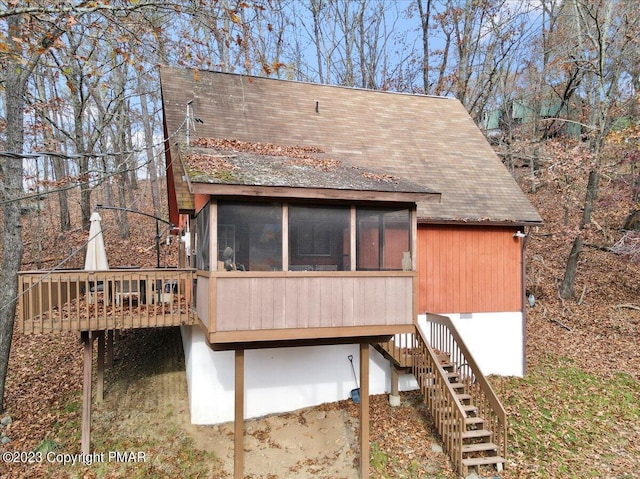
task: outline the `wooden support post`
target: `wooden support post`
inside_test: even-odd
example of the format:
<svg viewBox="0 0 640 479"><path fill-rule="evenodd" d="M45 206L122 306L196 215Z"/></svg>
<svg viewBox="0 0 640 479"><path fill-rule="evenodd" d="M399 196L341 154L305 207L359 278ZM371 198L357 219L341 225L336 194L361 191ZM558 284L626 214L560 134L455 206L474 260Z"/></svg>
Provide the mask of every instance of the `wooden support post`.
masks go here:
<svg viewBox="0 0 640 479"><path fill-rule="evenodd" d="M91 332L82 332L82 338L84 346L83 363L83 388L82 411L81 442L81 452L85 454L90 454L91 432L92 372L93 350L93 337Z"/></svg>
<svg viewBox="0 0 640 479"><path fill-rule="evenodd" d="M389 402L392 407L400 406L399 383L399 372L395 365L390 360L391 376L391 392L389 398Z"/></svg>
<svg viewBox="0 0 640 479"><path fill-rule="evenodd" d="M369 415L369 343L362 343L360 346L360 439L360 451L361 479L368 479L369 475L369 457L370 449L369 438L370 434Z"/></svg>
<svg viewBox="0 0 640 479"><path fill-rule="evenodd" d="M103 402L104 398L104 380L105 358L105 335L104 331L99 331L96 336L98 345L97 358L97 367L96 390L96 401L99 403Z"/></svg>
<svg viewBox="0 0 640 479"><path fill-rule="evenodd" d="M244 451L243 447L244 439L244 350L235 350L235 406L234 429L234 479L244 479Z"/></svg>
<svg viewBox="0 0 640 479"><path fill-rule="evenodd" d="M107 350L106 354L107 354L106 364L107 368L113 368L114 350L114 330L107 330L107 345L106 343Z"/></svg>
<svg viewBox="0 0 640 479"><path fill-rule="evenodd" d="M395 396L399 396L399 374L397 369L392 363L391 368L391 394Z"/></svg>

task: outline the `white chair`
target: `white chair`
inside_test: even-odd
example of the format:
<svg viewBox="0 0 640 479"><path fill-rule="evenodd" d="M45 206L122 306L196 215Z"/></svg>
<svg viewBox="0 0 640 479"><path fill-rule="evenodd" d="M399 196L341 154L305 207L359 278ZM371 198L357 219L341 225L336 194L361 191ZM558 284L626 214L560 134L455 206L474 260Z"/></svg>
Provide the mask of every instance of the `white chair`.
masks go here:
<svg viewBox="0 0 640 479"><path fill-rule="evenodd" d="M134 280L123 280L121 281L116 281L115 302L116 306L120 306L123 297L128 298L130 305L134 295L139 304L140 300L140 281Z"/></svg>

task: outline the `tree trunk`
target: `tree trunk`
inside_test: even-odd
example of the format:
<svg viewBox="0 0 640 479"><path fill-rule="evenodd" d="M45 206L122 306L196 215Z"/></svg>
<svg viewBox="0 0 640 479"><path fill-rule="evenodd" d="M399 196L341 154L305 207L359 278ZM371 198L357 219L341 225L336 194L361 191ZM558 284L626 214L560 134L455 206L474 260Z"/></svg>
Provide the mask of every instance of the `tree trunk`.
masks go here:
<svg viewBox="0 0 640 479"><path fill-rule="evenodd" d="M421 21L423 55L422 70L422 75L424 94L430 94L429 81L429 59L430 55L429 48L429 23L431 11L431 0L426 0L426 6L423 8L423 0L417 0L418 9Z"/></svg>
<svg viewBox="0 0 640 479"><path fill-rule="evenodd" d="M3 205L4 226L2 268L0 280L0 412L4 411L4 391L14 325L18 287L18 273L22 260L23 246L19 199L22 194L23 160L19 158L0 157L0 195ZM8 29L7 42L13 54L6 56L5 71L5 95L4 100L6 119L6 149L14 153L22 153L24 137L23 126L24 117L23 108L25 93L25 81L22 74L21 49L13 39L21 37L21 17L12 16L7 19Z"/></svg>
<svg viewBox="0 0 640 479"><path fill-rule="evenodd" d="M127 174L126 169L117 174L118 182L118 194L119 206L122 208L127 208L126 193ZM130 234L130 230L126 211L121 211L118 215L119 219L118 223L121 237L123 240L129 239ZM119 165L123 164L124 160L120 160Z"/></svg>
<svg viewBox="0 0 640 479"><path fill-rule="evenodd" d="M69 231L71 228L70 211L69 213L68 197L66 188L64 187L59 188L57 192L59 202L60 214L60 229L62 232ZM62 182L66 175L64 169L63 158L53 156L52 159L55 181Z"/></svg>
<svg viewBox="0 0 640 479"><path fill-rule="evenodd" d="M313 20L314 42L316 50L316 56L318 68L318 75L319 83L325 83L325 77L324 79L322 64L323 66L322 55L320 21L320 12L323 7L322 0L311 0L309 9L310 8Z"/></svg>
<svg viewBox="0 0 640 479"><path fill-rule="evenodd" d="M582 219L580 225L582 229L591 222L591 218L595 202L596 201L599 187L600 174L598 170L591 170L589 174Z"/></svg>
<svg viewBox="0 0 640 479"><path fill-rule="evenodd" d="M158 181L158 173L157 164L154 157L153 146L154 140L153 135L153 131L148 111L147 97L145 93L141 74L138 78L138 91L140 102L141 112L146 146L145 148L147 160L147 168L151 185L152 200L154 215L159 217L161 212L160 209L160 197Z"/></svg>
<svg viewBox="0 0 640 479"><path fill-rule="evenodd" d="M595 201L597 197L600 175L599 170L595 169L590 171L585 200L582 219L580 225L581 231L575 239L567 263L559 294L564 299L568 299L574 297L574 292L575 278L580 255L582 250L583 240L582 230L591 222L591 217ZM595 153L599 156L599 151Z"/></svg>
<svg viewBox="0 0 640 479"><path fill-rule="evenodd" d="M561 298L566 299L574 297L574 291L575 279L579 259L583 244L583 238L581 232L574 240L570 254L566 266L562 284L561 285L559 293Z"/></svg>

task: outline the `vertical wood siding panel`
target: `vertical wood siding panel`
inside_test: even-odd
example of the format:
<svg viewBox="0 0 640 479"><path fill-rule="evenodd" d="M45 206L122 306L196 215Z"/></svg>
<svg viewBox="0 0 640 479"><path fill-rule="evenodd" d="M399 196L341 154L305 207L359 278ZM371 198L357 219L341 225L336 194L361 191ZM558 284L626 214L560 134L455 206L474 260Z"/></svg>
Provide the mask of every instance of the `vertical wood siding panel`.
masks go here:
<svg viewBox="0 0 640 479"><path fill-rule="evenodd" d="M465 267L464 256L458 253L462 251L461 235L454 234L456 233L452 229L449 233L450 242L449 245L449 251L451 256L450 263L452 266L452 292L450 305L451 307L455 304L463 303L463 296L462 292L468 290L465 283L467 279L462 270Z"/></svg>
<svg viewBox="0 0 640 479"><path fill-rule="evenodd" d="M249 297L240 300L249 301L251 305L250 310L248 327L245 329L258 329L262 324L262 297L263 289L259 287L259 285L255 278L248 279L248 288L244 291L249 291ZM243 317L239 319L244 323Z"/></svg>
<svg viewBox="0 0 640 479"><path fill-rule="evenodd" d="M482 280L483 268L482 260L483 250L483 246L480 235L475 231L470 231L469 234L472 238L472 257L470 261L471 275L471 280L470 284L471 292L471 300L470 304L462 305L464 312L469 312L478 310L482 310L482 298L478 293L478 288L475 286L480 284ZM486 283L483 288L484 292L488 290Z"/></svg>
<svg viewBox="0 0 640 479"><path fill-rule="evenodd" d="M354 278L350 277L342 279L341 284L342 306L342 316L345 326L351 326L355 324L354 317Z"/></svg>
<svg viewBox="0 0 640 479"><path fill-rule="evenodd" d="M395 320L398 314L402 312L398 301L402 294L402 290L398 287L400 286L396 280L396 282L385 280L382 286L384 299L384 316L381 318L382 324L395 324Z"/></svg>
<svg viewBox="0 0 640 479"><path fill-rule="evenodd" d="M354 278L354 297L355 299L354 304L355 308L354 317L355 321L361 324L365 320L367 312L367 304L365 292L365 283L358 278Z"/></svg>
<svg viewBox="0 0 640 479"><path fill-rule="evenodd" d="M446 310L446 306L445 302L449 293L446 272L443 263L446 263L446 249L443 245L443 240L444 231L439 231L435 238L436 249L434 250L432 259L435 263L434 274L434 294L436 294L434 299L437 306L441 311Z"/></svg>
<svg viewBox="0 0 640 479"><path fill-rule="evenodd" d="M285 288L286 284L284 278L275 278L273 284L274 284L273 293L274 310L273 313L273 327L276 329L284 328L286 323L285 324L286 293Z"/></svg>
<svg viewBox="0 0 640 479"><path fill-rule="evenodd" d="M305 278L305 282L308 286L308 296L309 300L308 304L309 318L308 327L317 327L321 326L320 316L322 309L322 296L321 289L317 283L311 281L311 278Z"/></svg>
<svg viewBox="0 0 640 479"><path fill-rule="evenodd" d="M330 279L332 302L332 311L331 318L332 316L331 326L339 326L343 325L345 319L343 315L343 311L344 309L343 305L344 301L343 292L343 286L344 280L342 279L336 278L331 280Z"/></svg>
<svg viewBox="0 0 640 479"><path fill-rule="evenodd" d="M335 299L332 295L332 289L330 281L326 278L320 278L315 281L318 285L320 290L321 301L320 305L321 311L320 323L321 327L329 327L332 325L333 311L333 303Z"/></svg>
<svg viewBox="0 0 640 479"><path fill-rule="evenodd" d="M463 268L466 268L464 257L460 255L460 237L450 228L447 229L444 239L444 246L447 250L447 258L449 279L448 296L445 305L447 311L451 311L454 304L460 304L463 299L461 292L465 289L463 283L465 279Z"/></svg>
<svg viewBox="0 0 640 479"><path fill-rule="evenodd" d="M506 227L478 227L438 225L420 226L418 236L419 310L437 313L456 312L481 312L520 311L521 282L520 271L520 244L513 238L514 228Z"/></svg>
<svg viewBox="0 0 640 479"><path fill-rule="evenodd" d="M299 282L290 281L286 281L285 286L285 315L283 327L287 328L293 326L297 317L297 324L302 325L299 327L306 327L307 318L305 313L306 311L301 304L304 300L304 296L301 296L300 287L301 286Z"/></svg>
<svg viewBox="0 0 640 479"><path fill-rule="evenodd" d="M373 300L374 307L371 313L372 323L370 324L380 325L385 324L385 320L391 312L388 309L387 298L385 292L385 278L376 278L376 281L373 282L374 286Z"/></svg>

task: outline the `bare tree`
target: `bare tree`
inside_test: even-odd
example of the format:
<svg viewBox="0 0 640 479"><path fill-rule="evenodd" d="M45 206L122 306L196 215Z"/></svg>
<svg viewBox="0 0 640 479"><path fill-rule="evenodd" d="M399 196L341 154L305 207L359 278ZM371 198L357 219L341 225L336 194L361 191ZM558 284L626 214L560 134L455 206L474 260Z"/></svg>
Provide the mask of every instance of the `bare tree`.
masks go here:
<svg viewBox="0 0 640 479"><path fill-rule="evenodd" d="M602 151L605 139L620 110L618 100L622 83L623 70L621 60L627 53L629 49L637 49L634 39L638 36L638 20L632 4L625 1L592 1L572 0L565 5L567 18L574 34L570 37L573 44L570 60L576 68L582 72L584 88L581 92L584 96L589 108L587 123L591 156L591 163L579 227L579 231L574 240L567 262L563 279L559 293L561 297L566 299L574 296L574 285L578 264L584 241L584 230L590 224L598 192L603 163Z"/></svg>
<svg viewBox="0 0 640 479"><path fill-rule="evenodd" d="M20 268L23 248L19 198L23 195L22 183L23 163L21 157L0 156L0 201L2 201L4 221L2 272L0 279L0 411L4 410L4 390L16 308L18 278L17 274ZM24 113L23 108L29 69L24 70L21 60L25 56L20 41L23 34L23 18L15 15L7 20L8 45L10 54L4 60L4 100L6 119L6 147L8 152L21 155L24 141L23 130ZM32 70L38 59L32 57L30 66Z"/></svg>
<svg viewBox="0 0 640 479"><path fill-rule="evenodd" d="M145 10L151 8L157 11L175 11L172 3L147 0L138 2L83 2L77 3L57 1L10 2L0 9L0 28L4 34L0 39L0 61L2 65L1 73L4 84L2 95L6 126L4 132L7 155L0 156L0 202L2 206L4 223L3 234L2 270L0 278L0 411L4 410L4 390L15 316L18 286L18 272L21 266L23 247L20 208L21 199L24 195L23 186L24 111L29 79L44 55L50 55L54 49L80 47L68 34L77 22L86 16L97 13L113 14L117 12ZM75 57L76 64L60 65L60 70L71 82L72 87L85 86L88 79L80 64L82 54L77 50L71 52ZM83 89L76 97L74 113L77 119L74 131L67 131L82 153L86 153L80 116L84 112L83 95L87 92ZM83 216L90 204L88 191L82 190ZM81 168L84 173L88 172L88 164L81 163ZM68 43L61 42L63 37L67 39Z"/></svg>

